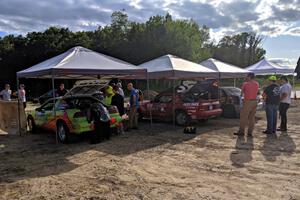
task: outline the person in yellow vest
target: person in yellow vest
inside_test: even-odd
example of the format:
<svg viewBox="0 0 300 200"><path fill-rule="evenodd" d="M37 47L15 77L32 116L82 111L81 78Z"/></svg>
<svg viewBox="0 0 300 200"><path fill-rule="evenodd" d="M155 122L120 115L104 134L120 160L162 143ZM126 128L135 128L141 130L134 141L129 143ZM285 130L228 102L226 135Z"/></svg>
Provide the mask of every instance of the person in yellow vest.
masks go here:
<svg viewBox="0 0 300 200"><path fill-rule="evenodd" d="M112 87L110 86L108 86L105 91L105 95L104 102L106 105L111 105L112 101L112 99L115 94Z"/></svg>

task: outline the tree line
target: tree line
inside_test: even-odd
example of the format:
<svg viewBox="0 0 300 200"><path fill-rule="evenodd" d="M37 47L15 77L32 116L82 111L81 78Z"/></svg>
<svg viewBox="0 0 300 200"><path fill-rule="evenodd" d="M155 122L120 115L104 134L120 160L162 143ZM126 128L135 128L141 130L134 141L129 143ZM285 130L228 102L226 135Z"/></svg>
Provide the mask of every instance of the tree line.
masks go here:
<svg viewBox="0 0 300 200"><path fill-rule="evenodd" d="M167 54L173 54L178 56L198 63L206 59L211 57L242 67L248 66L258 61L263 58L266 52L262 47L262 37L254 33L249 33L245 32L231 36L225 36L217 43L211 41L208 26L201 26L192 20L174 20L170 14L163 16L152 16L146 22L140 23L129 20L127 14L123 11L115 11L111 17L111 24L103 27L99 26L95 31L84 31L72 32L67 28L55 27L51 27L43 32L29 32L26 36L18 35L7 35L0 39L0 82L2 86L6 82L14 84L16 79L16 72L27 68L31 66L61 53L75 46L79 45L126 61L133 64L137 65L154 58Z"/></svg>

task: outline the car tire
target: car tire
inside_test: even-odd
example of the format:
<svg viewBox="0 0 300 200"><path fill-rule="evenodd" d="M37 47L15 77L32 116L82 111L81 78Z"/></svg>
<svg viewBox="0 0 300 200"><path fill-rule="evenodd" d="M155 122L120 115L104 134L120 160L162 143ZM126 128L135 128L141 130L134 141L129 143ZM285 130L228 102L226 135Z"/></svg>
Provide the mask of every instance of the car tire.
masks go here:
<svg viewBox="0 0 300 200"><path fill-rule="evenodd" d="M37 129L36 125L32 116L28 116L27 120L28 130L29 132L35 134L33 133L37 133Z"/></svg>
<svg viewBox="0 0 300 200"><path fill-rule="evenodd" d="M237 118L238 115L235 109L234 105L230 104L227 104L225 105L222 106L223 113L222 111L222 116L226 118Z"/></svg>
<svg viewBox="0 0 300 200"><path fill-rule="evenodd" d="M61 121L58 121L57 124L57 137L60 143L66 144L70 142L70 134L68 129L65 123Z"/></svg>
<svg viewBox="0 0 300 200"><path fill-rule="evenodd" d="M185 111L176 111L175 117L175 121L177 125L182 126L188 125L189 124L191 120L190 118Z"/></svg>

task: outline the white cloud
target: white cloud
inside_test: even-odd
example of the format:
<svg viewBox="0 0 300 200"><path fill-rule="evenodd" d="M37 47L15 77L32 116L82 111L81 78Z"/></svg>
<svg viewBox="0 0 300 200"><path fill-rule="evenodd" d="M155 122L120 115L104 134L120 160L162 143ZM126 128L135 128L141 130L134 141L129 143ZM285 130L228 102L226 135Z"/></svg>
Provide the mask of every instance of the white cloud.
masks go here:
<svg viewBox="0 0 300 200"><path fill-rule="evenodd" d="M95 29L100 25L104 25L110 23L110 16L113 11L125 9L128 14L130 19L141 22L146 20L151 16L159 14L164 15L168 12L178 19L187 19L192 18L201 25L206 25L212 28L212 36L217 40L225 34L233 34L244 31L254 31L260 34L271 36L286 35L300 36L300 0L201 0L125 0L121 1L117 0L41 0L37 1L33 0L11 0L9 1L0 1L0 31L8 33L25 33L29 31L38 31L43 30L52 25L66 26L73 30L88 30Z"/></svg>

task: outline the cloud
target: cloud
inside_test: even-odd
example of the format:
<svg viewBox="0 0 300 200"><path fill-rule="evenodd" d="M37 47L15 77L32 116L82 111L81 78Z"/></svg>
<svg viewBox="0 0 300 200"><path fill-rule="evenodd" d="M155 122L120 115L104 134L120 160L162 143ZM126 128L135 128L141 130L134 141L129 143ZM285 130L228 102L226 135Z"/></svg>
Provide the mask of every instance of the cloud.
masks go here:
<svg viewBox="0 0 300 200"><path fill-rule="evenodd" d="M295 67L297 62L297 59L281 58L269 58L268 60L279 65L289 67Z"/></svg>
<svg viewBox="0 0 300 200"><path fill-rule="evenodd" d="M195 0L125 0L121 1L117 0L44 0L12 0L8 1L0 1L0 32L19 34L18 33L24 34L30 31L40 31L45 29L50 26L57 26L68 27L72 30L91 30L96 29L99 25L103 26L110 23L110 17L112 12L124 9L128 14L130 20L141 22L145 21L150 17L157 14L164 15L168 12L176 19L193 19L201 25L206 25L212 28L213 36L219 37L225 34L233 34L244 31L254 31L260 34L271 36L286 35L300 35L300 0Z"/></svg>

